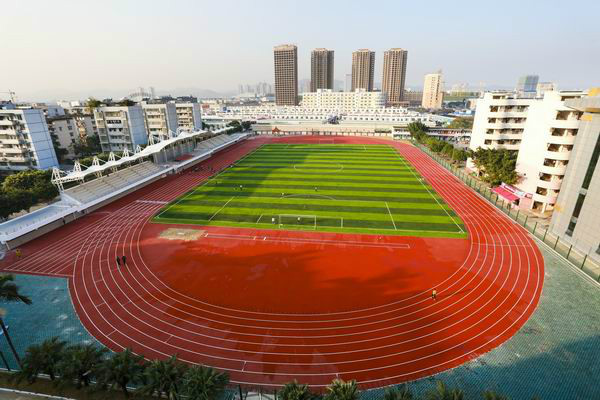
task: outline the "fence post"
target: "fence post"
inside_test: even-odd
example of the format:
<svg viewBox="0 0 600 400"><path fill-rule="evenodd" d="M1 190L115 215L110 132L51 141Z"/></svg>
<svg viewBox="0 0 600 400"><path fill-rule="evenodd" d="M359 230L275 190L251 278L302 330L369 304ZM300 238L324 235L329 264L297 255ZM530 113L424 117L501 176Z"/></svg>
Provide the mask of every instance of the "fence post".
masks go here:
<svg viewBox="0 0 600 400"><path fill-rule="evenodd" d="M532 234L533 233L535 236L535 232L538 224L538 221L536 221L534 226Z"/></svg>
<svg viewBox="0 0 600 400"><path fill-rule="evenodd" d="M557 238L555 242L555 244L553 248L556 249L559 239L559 236L557 236Z"/></svg>
<svg viewBox="0 0 600 400"><path fill-rule="evenodd" d="M519 211L521 210L517 209L517 213L516 214L515 219L517 222L518 224Z"/></svg>
<svg viewBox="0 0 600 400"><path fill-rule="evenodd" d="M238 385L239 390L240 400L244 400L243 395L243 394L242 390L241 385Z"/></svg>
<svg viewBox="0 0 600 400"><path fill-rule="evenodd" d="M528 217L528 215L526 215L526 217L524 221L523 225L525 228L527 223Z"/></svg>
<svg viewBox="0 0 600 400"><path fill-rule="evenodd" d="M543 239L541 240L545 241L546 235L548 231L548 228L547 228L543 236Z"/></svg>
<svg viewBox="0 0 600 400"><path fill-rule="evenodd" d="M588 256L588 254L585 254L584 258L581 265L581 269L583 269Z"/></svg>
<svg viewBox="0 0 600 400"><path fill-rule="evenodd" d="M573 246L571 243L571 247L570 245L568 252L566 256L567 261L569 260L569 256Z"/></svg>

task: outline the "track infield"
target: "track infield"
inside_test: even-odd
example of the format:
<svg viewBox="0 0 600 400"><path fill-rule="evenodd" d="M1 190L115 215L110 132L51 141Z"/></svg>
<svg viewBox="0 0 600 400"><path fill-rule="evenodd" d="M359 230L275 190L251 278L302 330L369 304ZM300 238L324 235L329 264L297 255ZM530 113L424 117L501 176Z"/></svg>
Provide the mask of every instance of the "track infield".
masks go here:
<svg viewBox="0 0 600 400"><path fill-rule="evenodd" d="M463 222L416 170L392 147L387 145L311 144L271 143L262 146L220 173L164 207L154 218L153 222L276 229L460 238L467 236Z"/></svg>

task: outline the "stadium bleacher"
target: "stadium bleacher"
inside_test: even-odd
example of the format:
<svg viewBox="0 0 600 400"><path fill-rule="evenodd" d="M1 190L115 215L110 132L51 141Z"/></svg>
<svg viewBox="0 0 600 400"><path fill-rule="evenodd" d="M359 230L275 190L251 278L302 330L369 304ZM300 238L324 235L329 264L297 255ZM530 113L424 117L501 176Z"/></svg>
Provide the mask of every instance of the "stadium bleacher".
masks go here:
<svg viewBox="0 0 600 400"><path fill-rule="evenodd" d="M143 179L151 176L162 170L161 167L151 162L147 161L112 173L108 176L104 176L63 191L65 195L75 200L81 204L89 203L95 199L103 197L122 189Z"/></svg>

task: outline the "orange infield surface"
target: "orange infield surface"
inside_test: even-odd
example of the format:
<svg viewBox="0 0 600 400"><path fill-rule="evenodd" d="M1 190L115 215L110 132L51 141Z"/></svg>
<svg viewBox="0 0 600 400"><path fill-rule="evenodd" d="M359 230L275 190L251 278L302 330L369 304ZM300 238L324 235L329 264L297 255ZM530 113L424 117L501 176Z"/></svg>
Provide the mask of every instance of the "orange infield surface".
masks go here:
<svg viewBox="0 0 600 400"><path fill-rule="evenodd" d="M421 151L411 145L371 138L305 136L301 137L259 137L245 141L219 153L201 164L220 170L266 142L308 143L334 139L335 143L386 144L393 146L406 158L460 216L468 230L469 239L446 239L173 225L150 223L151 217L167 203L209 178L207 168L167 177L22 247L23 257L17 261L11 252L0 264L1 271L67 277L74 306L85 328L102 343L116 351L129 347L148 358L164 358L175 354L183 361L208 365L229 372L232 382L255 386L274 387L295 379L319 389L335 378L356 379L363 388L377 387L425 377L459 365L504 343L525 323L537 305L542 288L544 272L543 257L526 231L519 227ZM199 229L197 240L170 240L158 236L167 228ZM116 255L127 255L127 265L117 269ZM432 299L432 289L437 290L437 299Z"/></svg>

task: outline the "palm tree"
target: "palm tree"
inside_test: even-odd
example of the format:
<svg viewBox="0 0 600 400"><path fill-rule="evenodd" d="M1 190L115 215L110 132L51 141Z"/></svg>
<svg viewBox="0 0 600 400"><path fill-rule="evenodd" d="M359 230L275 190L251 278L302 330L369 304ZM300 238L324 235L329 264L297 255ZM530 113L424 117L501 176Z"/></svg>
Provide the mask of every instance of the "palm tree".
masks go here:
<svg viewBox="0 0 600 400"><path fill-rule="evenodd" d="M509 397L502 395L492 391L487 391L483 393L483 396L485 400L510 400Z"/></svg>
<svg viewBox="0 0 600 400"><path fill-rule="evenodd" d="M173 356L167 360L155 360L149 363L144 373L145 383L141 390L141 394L152 395L156 394L160 397L164 395L170 400L176 400L179 396L182 385L182 376L186 373L187 365L180 363L175 356Z"/></svg>
<svg viewBox="0 0 600 400"><path fill-rule="evenodd" d="M54 337L45 341L40 344L30 346L26 351L22 364L21 370L15 375L18 382L24 379L31 383L35 382L39 374L43 373L49 375L50 379L54 382L58 370L57 367L64 355L64 349L67 342L61 341L58 337Z"/></svg>
<svg viewBox="0 0 600 400"><path fill-rule="evenodd" d="M453 389L451 390L447 388L445 384L441 381L437 381L436 388L429 391L426 395L427 400L464 400L464 394L461 390L457 389Z"/></svg>
<svg viewBox="0 0 600 400"><path fill-rule="evenodd" d="M209 367L201 366L193 366L187 369L183 377L183 388L181 389L184 395L191 399L198 400L210 400L220 398L226 386L229 382L229 377L227 373L221 372Z"/></svg>
<svg viewBox="0 0 600 400"><path fill-rule="evenodd" d="M407 386L403 384L399 387L391 388L386 389L383 399L386 400L413 400L413 394Z"/></svg>
<svg viewBox="0 0 600 400"><path fill-rule="evenodd" d="M355 380L347 381L347 382L340 379L335 379L327 388L328 392L325 397L326 400L356 400L359 398L360 392L357 385Z"/></svg>
<svg viewBox="0 0 600 400"><path fill-rule="evenodd" d="M295 379L294 381L286 384L284 386L279 392L277 397L283 400L308 400L312 398L312 395L307 384L299 384Z"/></svg>
<svg viewBox="0 0 600 400"><path fill-rule="evenodd" d="M14 275L9 274L5 275L0 275L0 302L21 302L28 305L33 304L30 298L19 293L19 289L17 285L13 283L14 279ZM16 360L20 367L21 365L21 361L15 349L6 327L2 318L4 315L4 310L0 310L0 327Z"/></svg>
<svg viewBox="0 0 600 400"><path fill-rule="evenodd" d="M101 387L119 387L127 398L129 394L127 389L128 383L140 383L145 367L145 365L143 357L133 354L130 349L126 350L116 354L112 357L106 360L101 367L98 383Z"/></svg>
<svg viewBox="0 0 600 400"><path fill-rule="evenodd" d="M63 357L57 368L60 373L61 381L65 383L71 383L75 380L77 389L79 389L83 386L89 386L92 377L98 376L106 354L108 350L104 348L100 348L93 344L79 345L71 346L67 348Z"/></svg>

